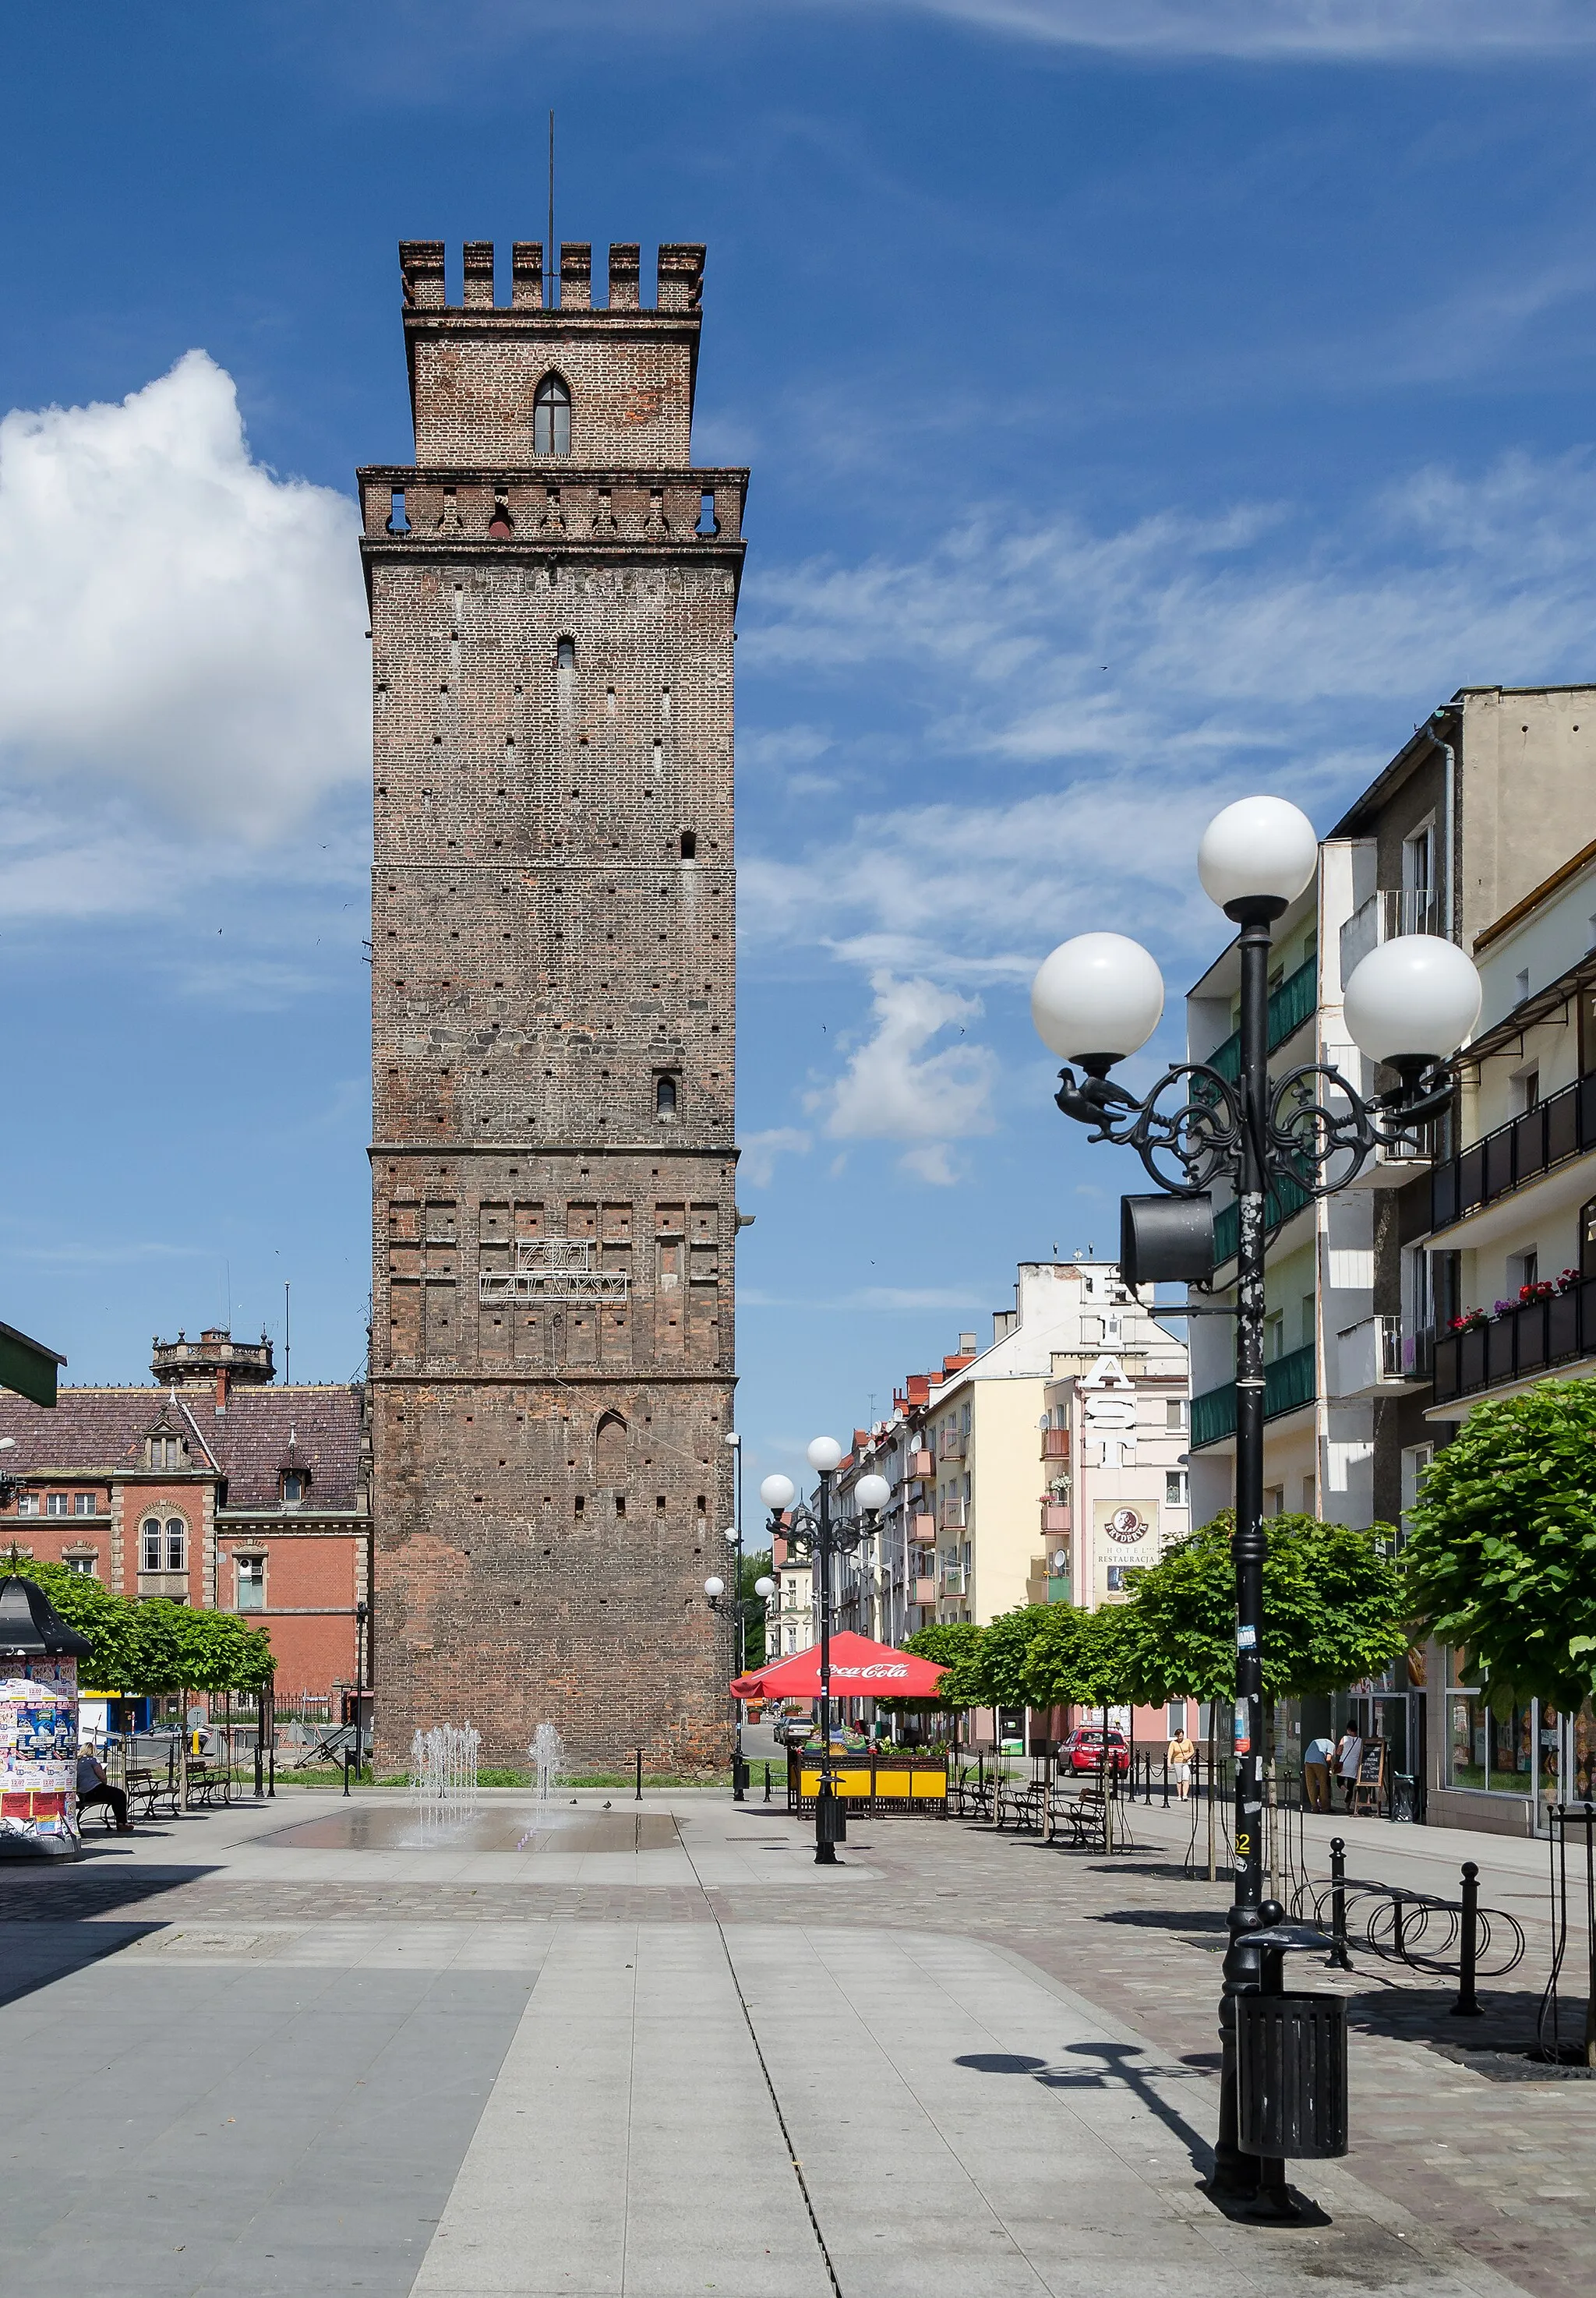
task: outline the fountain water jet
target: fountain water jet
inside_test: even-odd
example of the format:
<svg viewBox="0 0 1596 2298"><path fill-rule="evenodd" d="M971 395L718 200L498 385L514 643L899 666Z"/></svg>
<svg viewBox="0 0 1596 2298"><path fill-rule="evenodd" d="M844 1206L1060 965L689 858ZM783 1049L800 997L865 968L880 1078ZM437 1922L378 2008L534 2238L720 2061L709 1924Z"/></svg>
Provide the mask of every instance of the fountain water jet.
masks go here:
<svg viewBox="0 0 1596 2298"><path fill-rule="evenodd" d="M424 1733L418 1730L413 1735L409 1780L409 1794L424 1825L473 1816L478 1806L477 1776L481 1736L468 1722L462 1727L440 1725Z"/></svg>
<svg viewBox="0 0 1596 2298"><path fill-rule="evenodd" d="M565 1753L561 1738L557 1729L550 1723L544 1722L539 1725L528 1750L537 1775L537 1795L540 1801L550 1801L564 1765Z"/></svg>

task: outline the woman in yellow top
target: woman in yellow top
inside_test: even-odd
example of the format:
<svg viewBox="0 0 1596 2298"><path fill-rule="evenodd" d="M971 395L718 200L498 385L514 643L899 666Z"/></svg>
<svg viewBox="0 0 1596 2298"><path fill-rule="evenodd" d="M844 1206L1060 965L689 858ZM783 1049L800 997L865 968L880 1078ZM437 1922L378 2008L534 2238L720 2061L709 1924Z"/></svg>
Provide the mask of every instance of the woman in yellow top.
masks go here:
<svg viewBox="0 0 1596 2298"><path fill-rule="evenodd" d="M1167 1765L1176 1781L1178 1799L1184 1800L1187 1798L1191 1765L1195 1754L1194 1745L1182 1724L1170 1741L1167 1749Z"/></svg>

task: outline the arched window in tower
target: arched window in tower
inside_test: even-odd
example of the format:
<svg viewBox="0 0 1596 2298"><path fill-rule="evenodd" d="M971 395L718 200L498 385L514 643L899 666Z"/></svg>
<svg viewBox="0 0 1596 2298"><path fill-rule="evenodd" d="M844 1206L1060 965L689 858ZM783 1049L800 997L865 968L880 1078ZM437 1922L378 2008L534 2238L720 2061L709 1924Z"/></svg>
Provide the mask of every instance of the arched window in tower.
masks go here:
<svg viewBox="0 0 1596 2298"><path fill-rule="evenodd" d="M571 396L568 386L558 375L550 374L538 384L533 405L534 452L541 456L564 456L570 452L571 413Z"/></svg>
<svg viewBox="0 0 1596 2298"><path fill-rule="evenodd" d="M678 1101L678 1089L675 1079L668 1074L660 1074L656 1080L656 1115L660 1120L672 1121L677 1117Z"/></svg>
<svg viewBox="0 0 1596 2298"><path fill-rule="evenodd" d="M556 666L558 673L574 674L576 668L576 650L575 639L566 635L557 640L556 657Z"/></svg>

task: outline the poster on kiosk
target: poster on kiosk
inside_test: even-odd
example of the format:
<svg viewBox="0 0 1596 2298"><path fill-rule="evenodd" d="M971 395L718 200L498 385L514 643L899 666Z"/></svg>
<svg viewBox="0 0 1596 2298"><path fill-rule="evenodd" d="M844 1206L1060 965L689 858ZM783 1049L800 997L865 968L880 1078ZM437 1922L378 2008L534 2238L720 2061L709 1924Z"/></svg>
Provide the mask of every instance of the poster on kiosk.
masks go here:
<svg viewBox="0 0 1596 2298"><path fill-rule="evenodd" d="M62 1621L37 1584L14 1573L0 1579L0 1856L75 1856L80 1848L77 1790L78 1663L91 1651L89 1641Z"/></svg>

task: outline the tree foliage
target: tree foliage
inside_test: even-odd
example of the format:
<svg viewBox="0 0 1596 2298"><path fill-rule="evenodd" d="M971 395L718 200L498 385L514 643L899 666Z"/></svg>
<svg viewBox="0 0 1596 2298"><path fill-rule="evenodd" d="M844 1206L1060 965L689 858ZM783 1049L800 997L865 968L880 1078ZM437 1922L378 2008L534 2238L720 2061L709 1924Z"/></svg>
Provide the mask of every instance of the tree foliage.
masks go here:
<svg viewBox="0 0 1596 2298"><path fill-rule="evenodd" d="M1058 1603L1042 1608L1026 1646L1022 1676L1028 1704L1035 1707L1071 1705L1089 1707L1117 1704L1133 1696L1126 1607L1108 1606L1092 1613Z"/></svg>
<svg viewBox="0 0 1596 2298"><path fill-rule="evenodd" d="M1596 1383L1545 1381L1522 1394L1478 1405L1427 1471L1403 1559L1413 1606L1439 1640L1468 1650L1472 1674L1489 1673L1493 1706L1534 1697L1571 1710L1596 1690Z"/></svg>
<svg viewBox="0 0 1596 2298"><path fill-rule="evenodd" d="M137 1696L233 1690L255 1690L269 1682L276 1664L268 1638L232 1615L192 1608L158 1598L135 1603L108 1589L96 1579L42 1560L15 1557L10 1567L41 1587L62 1618L91 1639L92 1651L79 1665L79 1682L87 1688Z"/></svg>
<svg viewBox="0 0 1596 2298"><path fill-rule="evenodd" d="M902 1649L947 1668L934 1699L895 1701L890 1704L903 1709L933 1707L955 1712L981 1705L986 1696L981 1687L980 1657L987 1631L973 1623L943 1623L927 1624L906 1638Z"/></svg>
<svg viewBox="0 0 1596 2298"><path fill-rule="evenodd" d="M1411 1605L1402 1572L1392 1558L1393 1538L1388 1525L1357 1531L1302 1515L1283 1515L1267 1520L1263 1583L1262 1673L1265 1700L1339 1689L1365 1677L1380 1675L1406 1651ZM1154 1705L1181 1696L1213 1700L1235 1696L1236 1581L1232 1551L1233 1514L1227 1512L1170 1547L1158 1564L1133 1575L1129 1600L1119 1612L1127 1695Z"/></svg>
<svg viewBox="0 0 1596 2298"><path fill-rule="evenodd" d="M755 1583L758 1577L773 1574L773 1551L767 1549L743 1555L737 1593L743 1602L745 1669L750 1673L765 1665L767 1657L775 1658L775 1653L767 1654L766 1621L764 1604L756 1594Z"/></svg>

